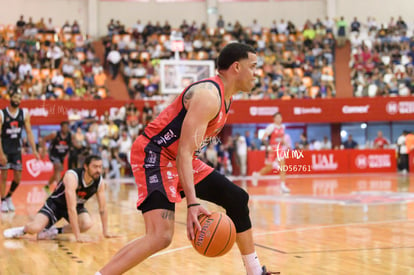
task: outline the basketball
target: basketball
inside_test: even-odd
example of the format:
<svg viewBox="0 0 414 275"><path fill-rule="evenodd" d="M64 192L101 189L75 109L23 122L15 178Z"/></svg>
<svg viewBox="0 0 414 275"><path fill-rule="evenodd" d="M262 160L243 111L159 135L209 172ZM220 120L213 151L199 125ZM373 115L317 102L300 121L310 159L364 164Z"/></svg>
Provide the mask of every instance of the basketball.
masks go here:
<svg viewBox="0 0 414 275"><path fill-rule="evenodd" d="M192 243L193 247L201 254L208 257L216 257L221 256L227 253L232 247L235 242L236 238L236 232L235 227L233 222L226 214L219 212L213 212L210 216L202 215L199 216L199 220L201 227L201 231L195 229L195 237Z"/></svg>

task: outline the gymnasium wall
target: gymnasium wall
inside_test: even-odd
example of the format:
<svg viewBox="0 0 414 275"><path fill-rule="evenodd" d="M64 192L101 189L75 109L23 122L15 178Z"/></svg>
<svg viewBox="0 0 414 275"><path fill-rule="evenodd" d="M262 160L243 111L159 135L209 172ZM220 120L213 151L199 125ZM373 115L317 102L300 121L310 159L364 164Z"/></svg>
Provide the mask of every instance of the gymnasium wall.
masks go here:
<svg viewBox="0 0 414 275"><path fill-rule="evenodd" d="M336 11L338 17L342 15L350 22L356 15L362 22L366 22L368 16L374 16L377 22L385 22L387 25L390 19L390 16L394 16L396 21L399 15L401 15L405 19L408 24L412 26L414 22L413 10L414 4L414 0L336 0Z"/></svg>
<svg viewBox="0 0 414 275"><path fill-rule="evenodd" d="M0 23L5 24L16 23L20 16L20 15L24 15L26 22L30 16L36 24L42 16L46 23L50 16L51 17L55 25L61 27L68 19L71 25L76 19L84 31L87 26L88 20L88 0L0 0L1 13L0 18Z"/></svg>
<svg viewBox="0 0 414 275"><path fill-rule="evenodd" d="M164 20L168 20L172 26L179 26L185 17L189 24L194 20L197 22L207 22L207 2L193 2L157 3L152 0L147 3L101 1L99 4L99 31L101 34L106 32L106 25L110 18L115 18L120 19L128 26L132 26L139 17L142 23L147 23L149 19L154 23L157 19L163 24ZM323 16L325 12L323 0L313 0L311 1L283 1L279 2L271 1L243 2L217 2L218 14L222 15L226 22L234 23L237 19L245 26L251 25L254 19L258 19L258 23L268 27L271 23L273 19L278 19L285 18L301 24L308 18L313 19Z"/></svg>
<svg viewBox="0 0 414 275"><path fill-rule="evenodd" d="M88 22L88 7L94 7L98 35L106 35L106 26L111 18L118 19L128 27L133 25L139 18L144 24L150 20L154 23L159 20L162 24L167 20L174 26L178 26L185 17L188 22L207 22L207 5L216 1L192 2L170 2L158 3L153 0L146 2L129 1L71 0L0 0L2 10L0 22L7 24L16 22L20 14L24 14L26 19L31 15L36 23L40 17L51 17L57 26L62 26L65 20L69 19L71 24L75 18L79 23L83 31L87 32L89 25L95 24ZM414 20L411 13L413 5L413 0L299 0L285 0L226 2L217 1L218 14L223 15L224 19L231 22L238 20L244 25L250 25L255 18L264 26L269 26L273 19L289 19L300 25L304 23L306 19L324 18L328 12L326 7L330 6L330 13L334 13L338 16L344 15L349 22L356 15L362 22L366 21L367 16L375 16L378 22L388 22L390 15L402 15L410 25Z"/></svg>

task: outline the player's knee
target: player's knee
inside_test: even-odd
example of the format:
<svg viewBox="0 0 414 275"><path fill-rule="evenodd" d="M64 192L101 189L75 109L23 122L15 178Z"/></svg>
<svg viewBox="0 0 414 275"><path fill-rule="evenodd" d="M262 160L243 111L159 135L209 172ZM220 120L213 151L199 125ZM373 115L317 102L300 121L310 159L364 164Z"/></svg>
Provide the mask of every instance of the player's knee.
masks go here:
<svg viewBox="0 0 414 275"><path fill-rule="evenodd" d="M156 242L155 248L158 250L164 249L168 247L171 243L172 241L173 233L168 231L164 232L161 232L157 234L154 235Z"/></svg>
<svg viewBox="0 0 414 275"><path fill-rule="evenodd" d="M44 226L43 225L38 223L32 222L27 224L24 229L25 232L31 234L35 234L41 232L44 228Z"/></svg>
<svg viewBox="0 0 414 275"><path fill-rule="evenodd" d="M231 218L235 225L237 233L242 232L250 228L251 228L251 222L249 216L249 210L248 206L249 196L247 192L240 188L235 192L233 194L233 199L229 202L225 208L227 215Z"/></svg>
<svg viewBox="0 0 414 275"><path fill-rule="evenodd" d="M89 230L93 225L93 221L90 219L86 220L83 220L80 225L80 230L81 232L85 232Z"/></svg>
<svg viewBox="0 0 414 275"><path fill-rule="evenodd" d="M226 206L226 210L237 211L244 211L248 210L248 207L249 195L246 191L241 188L239 188L233 192L232 193L232 200L230 200L227 207Z"/></svg>

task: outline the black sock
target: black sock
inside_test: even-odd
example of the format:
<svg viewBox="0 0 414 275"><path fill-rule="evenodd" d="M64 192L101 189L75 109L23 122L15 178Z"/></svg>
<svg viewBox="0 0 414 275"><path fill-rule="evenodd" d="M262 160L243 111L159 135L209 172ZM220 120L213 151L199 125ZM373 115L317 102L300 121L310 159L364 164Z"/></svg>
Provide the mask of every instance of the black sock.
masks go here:
<svg viewBox="0 0 414 275"><path fill-rule="evenodd" d="M13 180L11 183L11 186L9 191L7 195L6 194L6 198L7 198L11 197L13 193L17 188L19 184L18 182L17 184L17 182Z"/></svg>
<svg viewBox="0 0 414 275"><path fill-rule="evenodd" d="M2 198L1 197L1 201L5 201L6 199L6 197Z"/></svg>
<svg viewBox="0 0 414 275"><path fill-rule="evenodd" d="M56 228L58 232L58 234L62 234L63 232L63 227L59 227L57 228Z"/></svg>

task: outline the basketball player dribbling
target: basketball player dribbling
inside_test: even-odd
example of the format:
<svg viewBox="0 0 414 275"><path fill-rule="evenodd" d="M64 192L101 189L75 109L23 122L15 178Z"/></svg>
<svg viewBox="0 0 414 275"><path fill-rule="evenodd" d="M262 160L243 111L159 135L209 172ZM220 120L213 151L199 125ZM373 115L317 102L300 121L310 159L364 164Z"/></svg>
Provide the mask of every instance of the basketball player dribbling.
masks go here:
<svg viewBox="0 0 414 275"><path fill-rule="evenodd" d="M152 122L147 126L143 134L136 139L131 150L131 165L138 188L138 197L137 208L142 211L146 228L145 235L126 244L96 275L112 275L121 274L137 265L153 254L169 246L171 242L174 230L175 204L181 201L181 195L185 195L187 204L187 236L191 241L194 237L194 227L201 229L198 219L199 214L211 214L199 202L199 198L221 205L235 224L237 235L236 240L248 275L276 274L267 271L260 263L255 251L248 205L249 196L245 191L195 157L195 152L213 140L225 124L233 95L241 91L250 92L254 86L257 57L254 49L247 45L239 43L230 43L220 52L217 62L218 75L192 84L186 88L176 100L170 105Z"/></svg>
<svg viewBox="0 0 414 275"><path fill-rule="evenodd" d="M279 171L281 182L280 186L281 192L285 193L289 193L290 189L285 184L286 173L283 167L285 163L283 151L287 149L289 146L285 132L285 128L282 122L282 114L278 112L274 114L274 122L267 127L264 135L262 139L263 143L268 144L267 149L267 157L265 161L265 166L258 172L253 172L253 184L257 185L257 178L261 175L265 175L269 173L274 169Z"/></svg>

